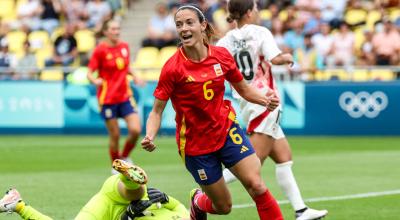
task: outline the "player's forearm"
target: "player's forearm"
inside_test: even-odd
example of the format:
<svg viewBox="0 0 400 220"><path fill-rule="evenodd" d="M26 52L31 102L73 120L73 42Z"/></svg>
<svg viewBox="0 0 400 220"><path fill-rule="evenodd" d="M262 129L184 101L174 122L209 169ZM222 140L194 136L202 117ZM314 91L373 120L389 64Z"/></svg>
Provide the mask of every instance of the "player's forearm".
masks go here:
<svg viewBox="0 0 400 220"><path fill-rule="evenodd" d="M271 62L272 64L277 65L281 65L293 63L293 58L291 54L287 53L282 53L272 59Z"/></svg>
<svg viewBox="0 0 400 220"><path fill-rule="evenodd" d="M241 82L237 83L233 83L232 85L239 95L249 102L265 106L269 103L267 96L262 94L255 89L253 88L249 85L243 80Z"/></svg>
<svg viewBox="0 0 400 220"><path fill-rule="evenodd" d="M244 92L242 97L248 101L249 102L257 104L264 106L268 106L267 105L269 102L268 98L264 95L263 95L257 91L253 88L249 86L249 88L248 90Z"/></svg>
<svg viewBox="0 0 400 220"><path fill-rule="evenodd" d="M149 113L149 115L146 126L146 136L148 136L151 140L155 140L154 139L158 132L161 124L161 114L157 113L153 111Z"/></svg>
<svg viewBox="0 0 400 220"><path fill-rule="evenodd" d="M93 75L93 72L89 69L87 73L87 79L93 84L94 84L95 78Z"/></svg>

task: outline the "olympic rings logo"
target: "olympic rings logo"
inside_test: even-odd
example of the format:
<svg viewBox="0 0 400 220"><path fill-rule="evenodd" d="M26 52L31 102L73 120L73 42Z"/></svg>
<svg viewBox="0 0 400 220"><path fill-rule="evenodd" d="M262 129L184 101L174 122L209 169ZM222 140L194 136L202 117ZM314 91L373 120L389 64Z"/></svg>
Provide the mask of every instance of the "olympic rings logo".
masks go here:
<svg viewBox="0 0 400 220"><path fill-rule="evenodd" d="M365 91L362 91L356 94L352 92L348 91L341 94L339 98L339 104L341 108L349 114L352 118L359 118L365 116L368 118L374 118L378 116L380 112L386 108L388 104L388 98L384 92L378 91L374 92L371 94Z"/></svg>

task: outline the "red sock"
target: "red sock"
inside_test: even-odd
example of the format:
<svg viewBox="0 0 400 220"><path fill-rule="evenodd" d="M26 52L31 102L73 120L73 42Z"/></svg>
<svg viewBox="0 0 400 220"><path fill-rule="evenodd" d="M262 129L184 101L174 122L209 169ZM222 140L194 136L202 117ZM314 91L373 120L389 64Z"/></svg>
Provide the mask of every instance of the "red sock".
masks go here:
<svg viewBox="0 0 400 220"><path fill-rule="evenodd" d="M119 159L120 157L119 152L117 149L116 151L110 148L109 149L109 154L112 161L112 163L115 159Z"/></svg>
<svg viewBox="0 0 400 220"><path fill-rule="evenodd" d="M216 212L213 207L212 204L212 202L205 193L201 193L201 194L196 195L194 199L195 203L198 207L201 210L208 213L215 214L216 214Z"/></svg>
<svg viewBox="0 0 400 220"><path fill-rule="evenodd" d="M266 192L260 195L253 198L254 202L255 201L260 220L282 220L284 219L280 210L279 206L277 202L270 192L267 190Z"/></svg>
<svg viewBox="0 0 400 220"><path fill-rule="evenodd" d="M128 141L126 141L124 147L123 151L121 155L122 158L125 158L129 156L130 152L134 149L135 145Z"/></svg>

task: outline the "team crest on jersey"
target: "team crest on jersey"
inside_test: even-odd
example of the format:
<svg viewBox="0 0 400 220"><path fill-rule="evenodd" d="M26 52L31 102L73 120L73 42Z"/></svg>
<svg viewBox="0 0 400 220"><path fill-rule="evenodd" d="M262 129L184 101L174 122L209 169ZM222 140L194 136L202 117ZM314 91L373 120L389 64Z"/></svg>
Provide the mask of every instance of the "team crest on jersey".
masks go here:
<svg viewBox="0 0 400 220"><path fill-rule="evenodd" d="M216 76L219 76L223 74L223 72L220 64L218 64L220 63L216 64L212 67L214 67L214 70L216 74Z"/></svg>
<svg viewBox="0 0 400 220"><path fill-rule="evenodd" d="M111 53L107 53L106 58L107 60L111 60L113 57Z"/></svg>
<svg viewBox="0 0 400 220"><path fill-rule="evenodd" d="M207 180L208 179L206 173L204 169L199 169L201 170L197 170L200 178L202 180Z"/></svg>
<svg viewBox="0 0 400 220"><path fill-rule="evenodd" d="M121 53L123 57L127 57L128 56L128 52L126 48L122 48L121 51Z"/></svg>

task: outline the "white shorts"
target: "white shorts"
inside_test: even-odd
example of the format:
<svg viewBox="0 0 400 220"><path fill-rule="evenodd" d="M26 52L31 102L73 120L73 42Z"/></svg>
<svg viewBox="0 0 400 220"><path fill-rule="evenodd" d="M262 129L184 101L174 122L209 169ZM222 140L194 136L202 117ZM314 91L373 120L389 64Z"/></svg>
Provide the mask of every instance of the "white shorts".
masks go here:
<svg viewBox="0 0 400 220"><path fill-rule="evenodd" d="M241 113L243 120L246 125L247 131L250 133L254 132L261 133L268 135L276 139L280 139L285 137L282 129L280 125L281 113L281 105L278 106L274 111L270 112L266 112L267 108L257 104L250 103L242 98L238 100L240 105Z"/></svg>

